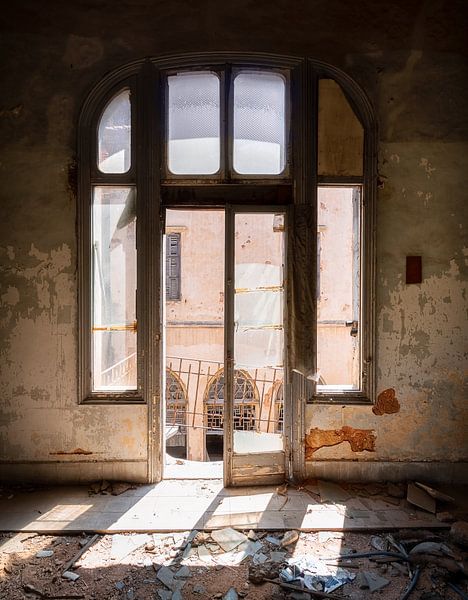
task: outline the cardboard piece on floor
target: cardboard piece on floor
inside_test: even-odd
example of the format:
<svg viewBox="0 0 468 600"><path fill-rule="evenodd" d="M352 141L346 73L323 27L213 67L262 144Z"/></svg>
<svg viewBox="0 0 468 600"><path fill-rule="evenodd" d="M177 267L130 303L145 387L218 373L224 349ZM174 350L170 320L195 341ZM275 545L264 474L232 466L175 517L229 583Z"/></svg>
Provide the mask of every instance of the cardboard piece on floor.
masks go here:
<svg viewBox="0 0 468 600"><path fill-rule="evenodd" d="M436 501L425 491L413 483L409 483L407 489L407 501L416 506L434 514L436 513Z"/></svg>
<svg viewBox="0 0 468 600"><path fill-rule="evenodd" d="M455 502L454 498L435 489L419 482L415 482L415 485L425 491L433 498L437 500L454 503Z"/></svg>

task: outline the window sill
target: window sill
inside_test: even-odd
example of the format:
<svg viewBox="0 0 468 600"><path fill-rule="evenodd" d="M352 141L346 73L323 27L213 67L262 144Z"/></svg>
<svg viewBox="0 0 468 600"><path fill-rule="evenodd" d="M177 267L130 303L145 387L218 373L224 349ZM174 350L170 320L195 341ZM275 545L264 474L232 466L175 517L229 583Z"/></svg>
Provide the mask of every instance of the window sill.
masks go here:
<svg viewBox="0 0 468 600"><path fill-rule="evenodd" d="M326 394L322 394L316 395L306 401L307 404L337 405L350 405L355 406L359 405L366 406L371 406L375 403L367 396L362 394L351 394L345 393L341 394L337 393L330 393Z"/></svg>
<svg viewBox="0 0 468 600"><path fill-rule="evenodd" d="M93 393L85 398L79 403L82 405L125 405L146 404L146 402L140 394L121 394L99 393Z"/></svg>

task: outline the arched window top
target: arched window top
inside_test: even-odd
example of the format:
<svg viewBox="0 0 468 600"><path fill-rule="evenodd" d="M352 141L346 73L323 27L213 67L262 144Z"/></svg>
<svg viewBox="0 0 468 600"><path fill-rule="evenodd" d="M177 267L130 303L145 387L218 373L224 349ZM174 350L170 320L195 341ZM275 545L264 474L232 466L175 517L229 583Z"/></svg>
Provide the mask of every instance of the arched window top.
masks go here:
<svg viewBox="0 0 468 600"><path fill-rule="evenodd" d="M246 403L248 404L258 402L258 391L254 383L249 374L241 370L235 370L234 373L235 384L234 389L234 403ZM223 404L225 396L224 385L225 387L224 374L224 368L216 373L208 384L205 396L205 402L208 404Z"/></svg>
<svg viewBox="0 0 468 600"><path fill-rule="evenodd" d="M113 174L125 173L129 171L131 164L131 113L130 90L124 89L115 95L110 101L104 109L99 120L97 135L98 146L98 154L97 158L98 168L102 173Z"/></svg>
<svg viewBox="0 0 468 600"><path fill-rule="evenodd" d="M158 334L162 252L160 246L164 210L189 206L293 206L286 226L290 235L288 266L293 299L307 299L310 305L288 309L290 337L289 366L308 376L316 374L316 336L304 336L312 319L317 327L317 291L320 287L318 261L305 262L320 251L323 264L331 255L324 236L310 230L322 225L318 195L334 187L348 190L349 231L354 235L352 274L353 311L350 337L357 349L355 386L338 390L322 390L329 400L341 402L346 393L354 402L366 402L374 395L374 324L376 151L376 123L372 106L362 88L342 70L313 59L245 52L204 53L137 60L108 73L93 89L83 104L78 127L79 196L80 394L81 401L151 401L158 376L153 346ZM123 389L94 386L94 369L113 367L131 355L136 357L131 382ZM259 402L255 384L241 372L236 377L235 402ZM222 402L225 376L221 373L204 401ZM194 151L183 151L174 163L174 150L181 145ZM110 314L118 300L124 308L118 315ZM198 90L193 82L210 81L211 90L203 83ZM93 347L93 337L104 341ZM260 161L259 146L265 150ZM108 202L111 193L117 200ZM183 82L191 82L186 91Z"/></svg>
<svg viewBox="0 0 468 600"><path fill-rule="evenodd" d="M216 181L231 184L244 180L265 180L288 183L302 177L300 171L311 167L318 180L343 177L368 178L370 172L375 179L376 165L376 125L372 106L362 88L346 73L333 66L314 59L245 52L207 53L167 56L136 61L122 66L106 75L91 92L83 105L79 126L79 161L95 177L134 175L135 163L142 164L141 155L137 161L138 147L142 146L143 136L153 138L152 156L147 155L163 183ZM317 156L302 156L300 137L309 135L304 131L304 118L313 123L317 134ZM339 155L332 149L341 147L344 142L348 148ZM90 129L94 129L96 145L89 142ZM133 113L136 105L140 116L138 127ZM94 145L95 159L89 154ZM296 91L293 99L290 91L294 87ZM303 191L304 198L311 195Z"/></svg>
<svg viewBox="0 0 468 600"><path fill-rule="evenodd" d="M166 402L169 403L185 404L187 400L187 396L182 382L178 376L171 369L167 368L166 371Z"/></svg>

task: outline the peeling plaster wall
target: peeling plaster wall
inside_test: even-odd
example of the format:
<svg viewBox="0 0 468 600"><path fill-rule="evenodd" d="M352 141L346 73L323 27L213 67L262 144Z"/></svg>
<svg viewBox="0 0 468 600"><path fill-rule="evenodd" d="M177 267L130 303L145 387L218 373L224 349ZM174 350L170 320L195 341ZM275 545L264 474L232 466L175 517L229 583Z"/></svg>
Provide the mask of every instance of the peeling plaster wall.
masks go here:
<svg viewBox="0 0 468 600"><path fill-rule="evenodd" d="M133 59L170 53L211 50L253 50L314 57L343 69L364 88L376 110L379 127L379 187L377 213L377 393L393 388L401 409L391 414L374 415L372 407L306 406L306 429L342 430L346 427L373 431L376 451L352 452L348 441L316 450L307 466L309 474L316 472L316 461L408 461L462 462L467 460L466 341L467 205L465 177L468 170L467 82L466 51L467 9L464 0L435 0L351 3L337 0L254 2L249 1L153 2L148 0L46 2L20 0L2 9L2 76L0 112L0 228L0 362L1 374L0 453L6 475L34 473L44 479L91 479L101 475L144 479L146 472L146 410L144 406L79 406L77 396L77 334L75 152L78 111L91 87L110 70ZM404 275L405 255L422 255L423 283L407 286ZM93 454L59 455L80 449ZM21 462L34 462L29 469L18 469ZM57 466L59 460L67 462L66 469Z"/></svg>
<svg viewBox="0 0 468 600"><path fill-rule="evenodd" d="M374 452L353 452L348 442L322 448L313 453L312 461L410 461L465 462L468 454L467 352L468 348L466 280L468 262L466 190L461 176L468 171L467 148L462 142L417 141L381 143L380 168L381 188L378 195L377 226L377 394L393 388L399 408L394 414L375 415L371 407L307 407L307 419L313 428L328 430L349 426L360 429L371 429L376 437ZM405 255L422 255L423 279L421 284L406 285L405 280ZM436 463L426 476L439 477ZM315 463L308 465L309 474L317 472Z"/></svg>

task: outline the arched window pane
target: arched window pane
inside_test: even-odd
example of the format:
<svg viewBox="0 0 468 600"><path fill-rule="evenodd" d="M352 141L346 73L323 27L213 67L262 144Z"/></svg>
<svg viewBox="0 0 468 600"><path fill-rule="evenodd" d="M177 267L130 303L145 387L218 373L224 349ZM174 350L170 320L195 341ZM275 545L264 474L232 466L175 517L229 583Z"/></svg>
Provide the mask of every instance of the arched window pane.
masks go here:
<svg viewBox="0 0 468 600"><path fill-rule="evenodd" d="M214 174L219 170L220 164L220 88L219 79L216 74L205 72L190 72L168 77L168 168L174 174Z"/></svg>
<svg viewBox="0 0 468 600"><path fill-rule="evenodd" d="M234 134L233 165L236 172L240 174L265 174L276 175L281 173L285 166L285 82L282 76L274 73L248 72L236 76L234 80Z"/></svg>
<svg viewBox="0 0 468 600"><path fill-rule="evenodd" d="M130 94L130 90L125 90L120 93L108 104L101 117L98 130L98 166L100 171L106 173L124 173L129 170L131 163L131 115Z"/></svg>
<svg viewBox="0 0 468 600"><path fill-rule="evenodd" d="M319 84L318 132L318 175L339 177L346 176L363 176L363 166L364 129L349 103L340 86L334 81L330 79L320 79Z"/></svg>

